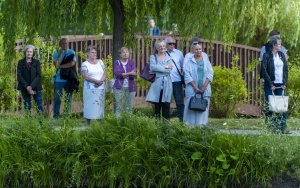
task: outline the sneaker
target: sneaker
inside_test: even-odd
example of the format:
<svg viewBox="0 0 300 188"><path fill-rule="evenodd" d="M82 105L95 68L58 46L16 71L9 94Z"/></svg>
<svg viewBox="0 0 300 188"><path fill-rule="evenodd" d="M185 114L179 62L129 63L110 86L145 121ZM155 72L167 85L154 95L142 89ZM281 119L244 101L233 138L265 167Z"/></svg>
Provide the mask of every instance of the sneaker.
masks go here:
<svg viewBox="0 0 300 188"><path fill-rule="evenodd" d="M281 133L284 134L292 134L290 131L286 130L282 130Z"/></svg>

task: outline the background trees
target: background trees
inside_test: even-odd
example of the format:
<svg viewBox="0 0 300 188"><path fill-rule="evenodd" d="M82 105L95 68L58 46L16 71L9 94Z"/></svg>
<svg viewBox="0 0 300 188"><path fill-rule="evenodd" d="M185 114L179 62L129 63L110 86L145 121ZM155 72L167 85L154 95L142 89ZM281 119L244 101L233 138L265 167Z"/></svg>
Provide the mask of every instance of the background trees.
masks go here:
<svg viewBox="0 0 300 188"><path fill-rule="evenodd" d="M299 33L299 13L300 3L296 0L288 0L284 1L278 0L242 0L238 1L228 0L187 0L183 3L176 0L166 0L164 1L156 0L57 0L47 1L49 0L9 0L5 1L1 0L1 13L0 17L1 27L0 33L3 35L6 54L13 54L14 42L16 38L25 38L29 40L38 34L43 37L58 36L65 34L97 34L104 31L109 32L113 32L114 39L113 48L113 58L117 58L117 51L123 44L134 46L133 38L136 33L145 33L146 26L145 17L152 16L158 21L160 27L165 30L170 30L173 23L177 24L179 29L180 35L190 37L197 34L206 39L221 40L227 42L236 42L260 47L267 39L268 32L275 28L281 31L284 43L288 47L295 47L298 41Z"/></svg>

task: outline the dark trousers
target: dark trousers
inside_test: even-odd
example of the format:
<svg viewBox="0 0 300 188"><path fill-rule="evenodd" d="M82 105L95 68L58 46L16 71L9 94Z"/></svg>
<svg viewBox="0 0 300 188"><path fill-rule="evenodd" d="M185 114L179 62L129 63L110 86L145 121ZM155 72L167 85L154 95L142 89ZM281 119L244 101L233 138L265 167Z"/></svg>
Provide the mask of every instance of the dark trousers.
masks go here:
<svg viewBox="0 0 300 188"><path fill-rule="evenodd" d="M54 101L53 110L54 116L53 114L54 119L59 119L60 111L61 102L61 98L63 94L63 91L65 91L66 95L66 103L67 103L64 109L64 114L70 115L71 114L72 104L72 100L73 92L69 92L66 88L67 88L67 82L55 82L54 87Z"/></svg>
<svg viewBox="0 0 300 188"><path fill-rule="evenodd" d="M37 112L41 114L43 112L42 95L42 91L36 91L36 94L33 95L33 98L36 104L37 108ZM21 91L22 96L24 101L24 107L26 111L26 112L30 114L31 106L31 95L26 91Z"/></svg>
<svg viewBox="0 0 300 188"><path fill-rule="evenodd" d="M183 87L180 81L178 82L172 82L173 90L173 94L176 104L177 112L177 116L181 122L183 121L184 105L184 98Z"/></svg>
<svg viewBox="0 0 300 188"><path fill-rule="evenodd" d="M269 101L268 96L273 94L270 88L266 84L264 85L265 99L265 110L266 122L268 123L272 123L275 129L285 130L286 128L286 113L275 113L271 111L269 111ZM283 91L284 92L282 88L276 88L274 92L275 95L282 95ZM281 84L277 84L273 83L274 86L276 87L280 87L283 85Z"/></svg>
<svg viewBox="0 0 300 188"><path fill-rule="evenodd" d="M159 117L162 112L162 117L168 120L170 119L170 103L166 102L161 102L162 100L163 90L161 90L160 95L159 101L158 103L154 103L155 107L154 106L155 110L155 116Z"/></svg>

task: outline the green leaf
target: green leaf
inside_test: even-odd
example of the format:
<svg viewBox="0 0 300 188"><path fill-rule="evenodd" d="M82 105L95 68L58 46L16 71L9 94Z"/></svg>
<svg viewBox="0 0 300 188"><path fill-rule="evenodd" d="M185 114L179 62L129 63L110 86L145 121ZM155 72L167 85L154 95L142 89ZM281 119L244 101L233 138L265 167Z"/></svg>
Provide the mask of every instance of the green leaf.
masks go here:
<svg viewBox="0 0 300 188"><path fill-rule="evenodd" d="M212 173L214 173L216 171L216 167L212 166L212 168L211 166L209 172Z"/></svg>
<svg viewBox="0 0 300 188"><path fill-rule="evenodd" d="M217 155L216 159L221 162L225 162L226 160L226 155L224 154L222 154L218 156Z"/></svg>
<svg viewBox="0 0 300 188"><path fill-rule="evenodd" d="M192 154L191 158L193 161L198 160L202 157L202 153L200 152L196 152Z"/></svg>
<svg viewBox="0 0 300 188"><path fill-rule="evenodd" d="M239 158L239 154L235 154L237 155L230 155L230 159L231 158L234 160L238 160Z"/></svg>
<svg viewBox="0 0 300 188"><path fill-rule="evenodd" d="M161 169L165 172L169 171L168 167L166 166L162 166Z"/></svg>
<svg viewBox="0 0 300 188"><path fill-rule="evenodd" d="M230 166L231 165L225 162L222 164L222 168L225 170L229 168Z"/></svg>
<svg viewBox="0 0 300 188"><path fill-rule="evenodd" d="M230 175L235 175L236 174L236 170L234 169L230 169L229 174Z"/></svg>
<svg viewBox="0 0 300 188"><path fill-rule="evenodd" d="M222 170L224 169L219 169L216 171L216 175L217 174L221 176L223 176L224 171Z"/></svg>

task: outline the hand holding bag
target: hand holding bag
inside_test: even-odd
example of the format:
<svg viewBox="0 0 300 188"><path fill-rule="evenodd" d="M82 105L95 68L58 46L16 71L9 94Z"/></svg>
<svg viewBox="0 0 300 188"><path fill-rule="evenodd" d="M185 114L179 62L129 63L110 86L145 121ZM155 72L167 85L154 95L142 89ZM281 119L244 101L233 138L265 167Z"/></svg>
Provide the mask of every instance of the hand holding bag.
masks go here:
<svg viewBox="0 0 300 188"><path fill-rule="evenodd" d="M284 96L284 90L281 96L275 95L273 91L272 90L272 95L270 95L268 96L269 102L269 110L273 112L280 113L289 111L288 110L288 101L289 97L288 96Z"/></svg>
<svg viewBox="0 0 300 188"><path fill-rule="evenodd" d="M196 93L195 96L193 96L190 100L189 104L189 108L190 110L199 111L205 111L207 107L208 103L208 101L207 100L203 98L203 94L201 94L201 98L197 98Z"/></svg>

